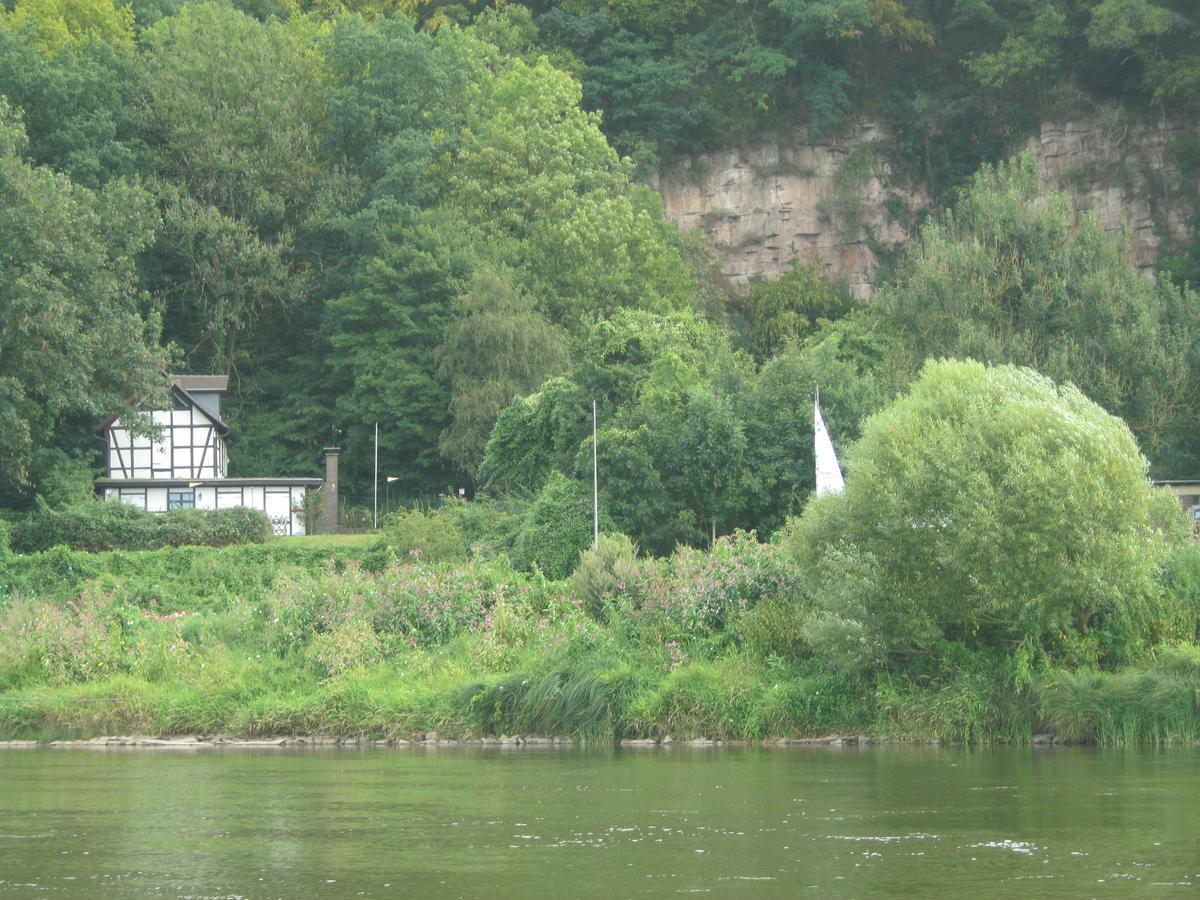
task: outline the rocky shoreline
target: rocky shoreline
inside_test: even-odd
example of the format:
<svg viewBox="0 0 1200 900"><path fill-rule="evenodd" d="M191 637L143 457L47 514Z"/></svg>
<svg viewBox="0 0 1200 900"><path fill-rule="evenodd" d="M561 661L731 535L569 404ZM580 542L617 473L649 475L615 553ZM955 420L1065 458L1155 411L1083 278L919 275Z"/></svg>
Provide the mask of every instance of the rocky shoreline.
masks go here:
<svg viewBox="0 0 1200 900"><path fill-rule="evenodd" d="M394 747L479 747L546 748L577 746L582 742L574 739L527 735L474 738L442 738L435 731L408 739L374 738L363 736L318 736L242 737L227 735L188 735L165 737L141 735L123 735L78 739L46 740L0 740L0 749L68 748L73 749L175 749L235 748L268 749ZM859 735L831 735L811 738L775 738L756 741L699 739L677 740L672 737L623 739L615 743L616 747L651 749L678 747L817 746L834 747L906 742Z"/></svg>

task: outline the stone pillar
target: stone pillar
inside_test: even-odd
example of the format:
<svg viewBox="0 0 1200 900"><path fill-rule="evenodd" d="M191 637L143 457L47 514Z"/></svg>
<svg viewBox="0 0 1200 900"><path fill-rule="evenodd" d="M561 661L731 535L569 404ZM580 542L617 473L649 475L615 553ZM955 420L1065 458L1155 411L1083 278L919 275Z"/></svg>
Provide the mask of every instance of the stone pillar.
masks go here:
<svg viewBox="0 0 1200 900"><path fill-rule="evenodd" d="M338 458L340 447L325 447L324 451L325 455L325 478L321 489L322 499L322 505L318 529L320 533L338 533Z"/></svg>

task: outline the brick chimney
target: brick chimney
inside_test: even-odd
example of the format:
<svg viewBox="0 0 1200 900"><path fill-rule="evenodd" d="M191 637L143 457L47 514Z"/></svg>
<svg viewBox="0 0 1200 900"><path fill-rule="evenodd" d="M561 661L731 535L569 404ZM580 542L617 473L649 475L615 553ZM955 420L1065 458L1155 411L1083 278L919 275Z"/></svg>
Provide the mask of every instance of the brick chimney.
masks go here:
<svg viewBox="0 0 1200 900"><path fill-rule="evenodd" d="M321 491L323 501L318 529L320 533L338 533L338 459L340 451L340 447L325 447L324 451L325 455L325 476Z"/></svg>

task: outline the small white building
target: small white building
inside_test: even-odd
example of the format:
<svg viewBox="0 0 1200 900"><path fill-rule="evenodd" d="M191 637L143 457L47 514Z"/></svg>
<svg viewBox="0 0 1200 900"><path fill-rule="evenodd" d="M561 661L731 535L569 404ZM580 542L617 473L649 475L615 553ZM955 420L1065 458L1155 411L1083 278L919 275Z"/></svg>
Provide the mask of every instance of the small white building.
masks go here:
<svg viewBox="0 0 1200 900"><path fill-rule="evenodd" d="M160 436L136 435L115 416L98 426L105 439L107 477L96 479L97 490L106 498L115 499L155 512L186 508L211 509L244 506L265 511L277 535L304 535L302 506L307 490L320 488L321 478L228 478L226 442L230 430L220 417L221 398L229 385L227 376L172 375L172 409L150 411L149 415L160 431Z"/></svg>

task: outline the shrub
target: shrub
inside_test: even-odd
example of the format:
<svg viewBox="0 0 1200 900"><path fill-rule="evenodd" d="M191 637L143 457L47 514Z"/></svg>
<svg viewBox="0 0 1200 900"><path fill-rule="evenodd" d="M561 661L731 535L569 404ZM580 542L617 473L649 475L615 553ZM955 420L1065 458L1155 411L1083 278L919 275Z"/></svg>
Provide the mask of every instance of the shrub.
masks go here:
<svg viewBox="0 0 1200 900"><path fill-rule="evenodd" d="M400 510L389 517L381 534L376 542L377 546L390 548L399 559L414 562L435 563L466 560L470 550L466 537L452 515L446 508L425 510L416 508L409 510Z"/></svg>
<svg viewBox="0 0 1200 900"><path fill-rule="evenodd" d="M738 636L749 654L756 658L795 661L810 655L809 647L803 629L807 615L807 607L792 598L770 598L761 601L740 618L737 627Z"/></svg>
<svg viewBox="0 0 1200 900"><path fill-rule="evenodd" d="M598 545L583 552L572 578L572 587L585 612L599 621L604 621L607 615L606 605L616 597L625 595L636 588L645 567L638 561L637 548L632 539L620 534L602 534Z"/></svg>
<svg viewBox="0 0 1200 900"><path fill-rule="evenodd" d="M73 506L91 501L94 496L94 482L95 472L87 462L74 458L61 451L46 451L47 460L44 472L38 480L38 495L49 507L57 509Z"/></svg>
<svg viewBox="0 0 1200 900"><path fill-rule="evenodd" d="M525 513L512 554L512 561L517 568L527 570L538 567L552 579L565 578L573 572L581 552L592 543L593 525L592 499L590 490L581 483L573 481L556 472L552 475Z"/></svg>
<svg viewBox="0 0 1200 900"><path fill-rule="evenodd" d="M123 655L120 628L114 628L110 608L99 598L86 594L64 606L20 600L11 605L0 619L0 688L16 687L26 682L46 682L59 684L86 680L116 672Z"/></svg>
<svg viewBox="0 0 1200 900"><path fill-rule="evenodd" d="M426 646L444 643L461 633L486 631L492 627L491 609L513 588L514 577L510 568L502 561L490 563L471 563L453 568L414 566L410 565L390 568L376 577L371 616L376 631L394 634L414 646Z"/></svg>
<svg viewBox="0 0 1200 900"><path fill-rule="evenodd" d="M93 500L61 510L52 510L44 505L17 523L12 532L12 546L18 553L34 553L59 545L92 552L118 549L140 550L189 545L221 546L269 541L272 535L269 519L261 511L240 507L218 510L178 510L156 514L117 501Z"/></svg>
<svg viewBox="0 0 1200 900"><path fill-rule="evenodd" d="M1163 561L1160 577L1163 593L1163 619L1166 626L1174 625L1175 634L1163 634L1164 639L1195 640L1200 637L1200 546L1190 543L1177 548ZM1169 497L1170 502L1174 503L1174 497Z"/></svg>
<svg viewBox="0 0 1200 900"><path fill-rule="evenodd" d="M740 532L722 537L707 551L680 546L673 555L659 564L656 577L644 580L639 600L644 617L668 619L685 632L699 635L720 633L733 626L740 616L766 597L780 602L799 601L799 575L780 547L758 542L754 533Z"/></svg>
<svg viewBox="0 0 1200 900"><path fill-rule="evenodd" d="M1160 594L1155 575L1165 555L1188 540L1188 528L1177 508L1170 514L1147 478L1147 466L1126 426L1068 385L1059 387L1031 370L946 360L929 364L910 392L867 420L861 440L848 453L846 492L813 499L786 542L813 584L813 601L831 615L859 623L868 644L878 644L897 662L914 652L927 652L941 641L1005 650L1024 645L1061 658L1065 648L1110 666L1130 658L1151 641Z"/></svg>
<svg viewBox="0 0 1200 900"><path fill-rule="evenodd" d="M361 619L350 619L314 639L309 649L310 658L319 672L326 676L336 675L357 667L375 665L382 659L382 645L369 622Z"/></svg>

